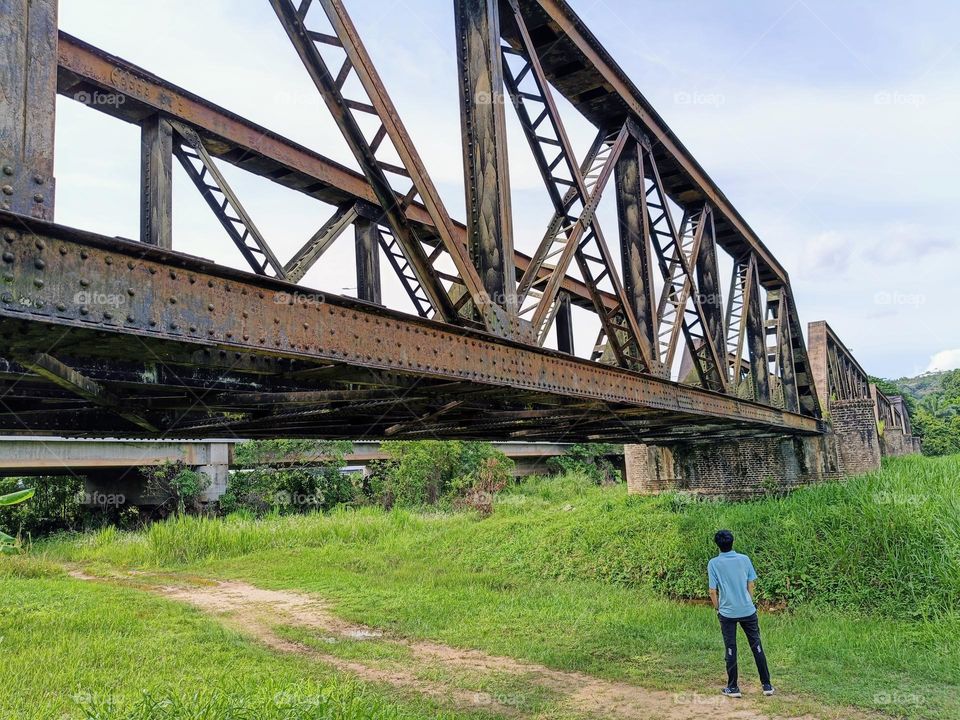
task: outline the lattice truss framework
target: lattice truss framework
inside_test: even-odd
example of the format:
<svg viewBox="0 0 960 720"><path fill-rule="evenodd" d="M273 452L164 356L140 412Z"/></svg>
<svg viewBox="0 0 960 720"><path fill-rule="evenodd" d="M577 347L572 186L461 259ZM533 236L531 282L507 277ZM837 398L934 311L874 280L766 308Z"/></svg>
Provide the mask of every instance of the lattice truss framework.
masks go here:
<svg viewBox="0 0 960 720"><path fill-rule="evenodd" d="M523 343L544 346L555 332L558 350L573 353L571 302L591 309L600 326L590 359L666 379L679 373L682 382L812 416L820 413L787 275L771 267L765 249L742 241L720 243L718 220L731 224L711 193L677 193L660 168L665 137L641 109L628 108L616 122L598 125L595 140L585 153L577 154L559 108L558 93L571 99L552 53L563 28L556 22L531 26L535 0L455 0L465 180L468 216L465 230L452 220L341 0L268 0L353 155L366 181L367 198L340 201L332 214L287 262L279 259L217 164L241 161L212 147L208 129L162 112L143 121L142 241L170 248L169 163L175 157L255 274L298 283L348 227L357 230L358 297L380 304L379 257L392 268L418 316L475 329ZM504 113L514 110L554 211L530 259L514 251ZM853 397L863 390L839 357L831 357L831 383ZM607 236L596 212L603 197L616 195L618 233ZM731 271L725 294L721 288L721 256Z"/></svg>

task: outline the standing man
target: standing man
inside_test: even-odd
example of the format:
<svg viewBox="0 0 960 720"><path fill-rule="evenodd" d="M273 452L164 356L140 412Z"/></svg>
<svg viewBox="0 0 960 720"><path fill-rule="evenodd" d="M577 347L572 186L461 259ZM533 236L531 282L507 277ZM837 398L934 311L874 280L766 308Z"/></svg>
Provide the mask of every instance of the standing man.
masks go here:
<svg viewBox="0 0 960 720"><path fill-rule="evenodd" d="M757 576L749 556L733 552L734 535L728 530L720 530L714 535L714 540L720 551L717 557L712 558L708 564L709 591L713 606L717 610L724 642L728 683L721 691L726 696L738 698L743 697L738 685L737 644L736 640L738 623L742 627L752 650L762 685L763 694L769 696L774 694L766 659L761 643L757 612L753 599Z"/></svg>

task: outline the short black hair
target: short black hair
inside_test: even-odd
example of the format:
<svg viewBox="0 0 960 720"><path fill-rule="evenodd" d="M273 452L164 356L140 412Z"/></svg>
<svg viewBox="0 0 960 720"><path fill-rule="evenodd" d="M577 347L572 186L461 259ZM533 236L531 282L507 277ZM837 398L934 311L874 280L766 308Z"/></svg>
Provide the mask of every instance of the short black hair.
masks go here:
<svg viewBox="0 0 960 720"><path fill-rule="evenodd" d="M714 540L719 549L723 552L728 552L732 549L734 541L734 536L731 531L725 529L717 531L714 536Z"/></svg>

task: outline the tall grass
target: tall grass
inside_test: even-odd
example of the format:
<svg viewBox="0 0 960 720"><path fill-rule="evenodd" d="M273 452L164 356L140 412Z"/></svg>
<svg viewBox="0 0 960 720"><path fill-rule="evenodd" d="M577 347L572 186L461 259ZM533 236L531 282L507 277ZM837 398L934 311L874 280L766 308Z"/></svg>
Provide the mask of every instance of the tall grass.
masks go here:
<svg viewBox="0 0 960 720"><path fill-rule="evenodd" d="M711 535L723 526L737 535L737 550L751 554L761 576L759 599L772 603L807 604L892 613L899 617L924 618L953 613L960 604L960 456L945 458L901 458L888 460L880 471L843 482L810 486L785 497L743 503L709 502L678 494L649 497L628 496L622 488L598 488L579 478L533 479L500 497L494 517L481 521L467 514L421 514L403 511L343 510L326 515L276 517L259 521L240 517L221 519L182 517L153 525L143 533L119 533L111 529L77 539L62 539L42 546L54 557L76 560L98 560L134 566L179 566L235 557L272 549L317 547L334 543L394 547L478 571L491 570L547 578L587 579L650 588L674 598L704 598L706 561L716 552Z"/></svg>

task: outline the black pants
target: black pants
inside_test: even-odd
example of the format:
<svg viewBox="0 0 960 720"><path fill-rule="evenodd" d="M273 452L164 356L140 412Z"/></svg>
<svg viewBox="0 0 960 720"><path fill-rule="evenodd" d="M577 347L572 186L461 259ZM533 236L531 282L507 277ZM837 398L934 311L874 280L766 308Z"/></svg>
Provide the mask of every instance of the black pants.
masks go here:
<svg viewBox="0 0 960 720"><path fill-rule="evenodd" d="M725 647L725 656L728 679L728 687L736 687L738 683L737 644L737 625L742 626L751 648L762 684L770 684L770 676L766 659L761 643L758 617L755 612L752 616L737 618L728 618L718 614Z"/></svg>

